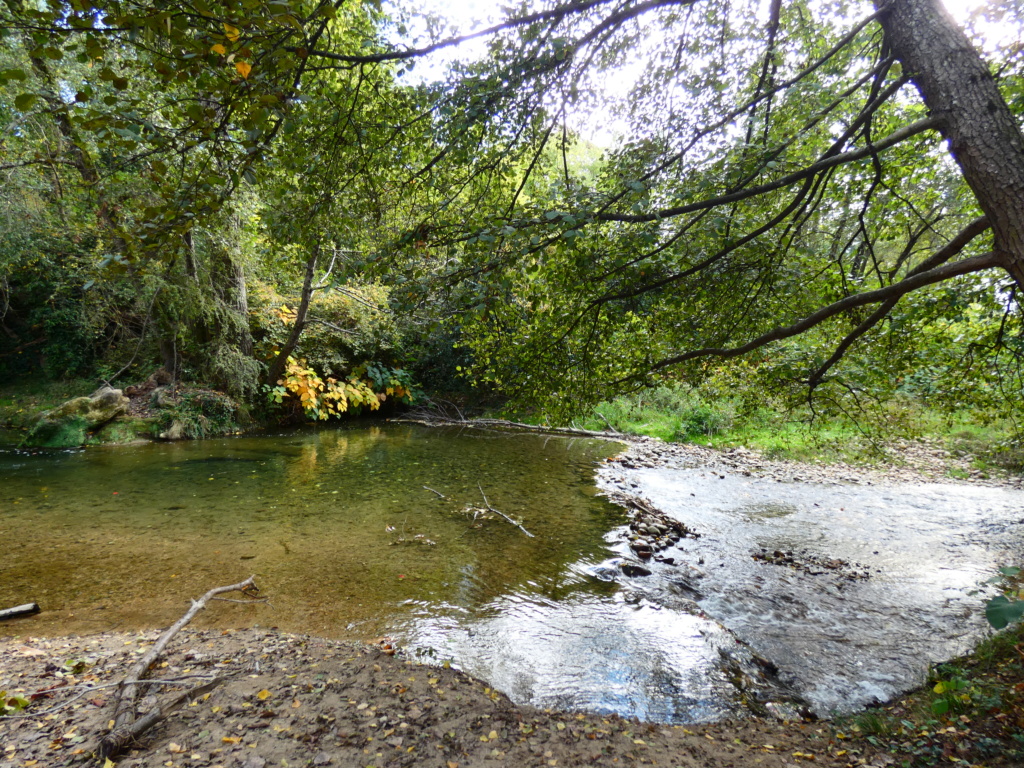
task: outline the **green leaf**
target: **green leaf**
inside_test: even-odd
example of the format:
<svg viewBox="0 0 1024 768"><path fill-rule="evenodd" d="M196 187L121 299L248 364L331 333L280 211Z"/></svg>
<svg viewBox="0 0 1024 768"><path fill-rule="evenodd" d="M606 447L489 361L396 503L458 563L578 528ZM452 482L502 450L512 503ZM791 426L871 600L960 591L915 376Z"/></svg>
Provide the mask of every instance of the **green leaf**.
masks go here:
<svg viewBox="0 0 1024 768"><path fill-rule="evenodd" d="M37 94L25 93L21 93L15 99L15 105L18 110L26 110L31 109L34 104L39 100L39 96Z"/></svg>
<svg viewBox="0 0 1024 768"><path fill-rule="evenodd" d="M1 71L0 72L0 83L14 80L23 81L27 79L27 76L24 70L18 69L6 69Z"/></svg>
<svg viewBox="0 0 1024 768"><path fill-rule="evenodd" d="M1024 614L1024 601L1012 601L1001 595L991 599L987 604L985 612L986 618L992 627L998 630L1006 627L1011 623L1020 619Z"/></svg>

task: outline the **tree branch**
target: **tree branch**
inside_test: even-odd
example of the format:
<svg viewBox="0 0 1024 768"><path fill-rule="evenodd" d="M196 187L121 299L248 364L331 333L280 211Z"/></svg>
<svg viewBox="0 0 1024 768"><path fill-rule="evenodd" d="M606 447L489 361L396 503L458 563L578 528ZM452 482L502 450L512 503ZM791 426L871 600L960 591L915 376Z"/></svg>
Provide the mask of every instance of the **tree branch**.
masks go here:
<svg viewBox="0 0 1024 768"><path fill-rule="evenodd" d="M359 55L340 54L321 50L309 50L307 55L353 64L406 60L427 55L443 49L459 45L465 42L538 22L552 20L559 21L570 15L584 12L598 6L609 4L613 0L586 0L508 20L496 25L464 35L449 38L427 46L399 51L387 51L373 54ZM692 4L696 0L650 0L631 9L620 10L613 16L622 16L624 20L657 7ZM289 52L296 52L298 47L285 47Z"/></svg>
<svg viewBox="0 0 1024 768"><path fill-rule="evenodd" d="M903 294L888 298L879 308L844 337L831 356L808 378L808 386L812 390L821 384L826 373L843 358L848 350L855 342L889 314L899 301ZM991 227L986 215L974 220L945 246L910 272L908 276L913 276L923 273L944 263L961 251L976 237Z"/></svg>
<svg viewBox="0 0 1024 768"><path fill-rule="evenodd" d="M941 266L910 276L895 284L871 291L846 297L819 310L791 325L778 327L739 347L727 348L705 348L684 353L659 361L649 368L651 372L699 357L716 356L725 359L739 356L770 343L800 334L841 312L860 306L886 301L894 297L898 298L916 289L962 275L1003 266L997 252L988 252L984 254Z"/></svg>
<svg viewBox="0 0 1024 768"><path fill-rule="evenodd" d="M925 131L938 128L941 123L940 118L932 116L922 119L895 131L879 141L861 148L824 158L800 170L782 177L775 181L738 190L734 192L685 205L668 208L646 214L622 214L606 213L595 216L597 220L606 222L649 223L688 213L729 204L787 187L825 170L861 159L890 148Z"/></svg>

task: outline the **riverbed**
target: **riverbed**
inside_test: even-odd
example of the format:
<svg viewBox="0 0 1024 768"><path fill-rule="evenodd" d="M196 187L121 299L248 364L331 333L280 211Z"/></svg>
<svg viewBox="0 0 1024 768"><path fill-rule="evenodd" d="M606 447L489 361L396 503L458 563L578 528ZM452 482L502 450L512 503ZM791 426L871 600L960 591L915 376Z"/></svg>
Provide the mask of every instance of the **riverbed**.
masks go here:
<svg viewBox="0 0 1024 768"><path fill-rule="evenodd" d="M638 445L622 460L609 461L624 446L600 440L379 423L367 427L45 454L0 452L0 537L6 542L0 605L38 601L45 611L37 617L0 626L0 636L22 633L59 635L167 626L206 589L255 574L269 604L205 612L199 627L268 626L329 637L394 642L422 661L447 662L487 681L519 703L629 715L656 721L690 723L768 712L787 714L807 707L824 716L888 697L921 681L927 664L966 650L983 633L977 584L1021 553L1024 493L962 484L880 486L782 481L744 466L708 466L707 459L651 460L661 450ZM698 533L658 555L674 563L643 560L628 545L627 515L601 492L642 496ZM653 573L627 576L633 563Z"/></svg>

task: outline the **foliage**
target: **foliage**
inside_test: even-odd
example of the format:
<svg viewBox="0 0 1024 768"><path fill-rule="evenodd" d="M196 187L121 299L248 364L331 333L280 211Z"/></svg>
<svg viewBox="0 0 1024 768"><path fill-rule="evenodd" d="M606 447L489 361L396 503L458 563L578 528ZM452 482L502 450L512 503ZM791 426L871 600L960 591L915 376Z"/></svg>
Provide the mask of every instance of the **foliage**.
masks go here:
<svg viewBox="0 0 1024 768"><path fill-rule="evenodd" d="M364 409L375 411L390 397L401 403L412 403L413 396L408 376L404 371L372 363L358 367L347 379L339 380L333 377L322 378L305 360L288 357L285 374L267 394L271 402L277 404L293 404L300 408L308 418L315 420L325 420L348 413L358 413Z"/></svg>
<svg viewBox="0 0 1024 768"><path fill-rule="evenodd" d="M5 690L0 690L0 717L5 715L17 713L27 708L31 702L24 696L18 693L10 692L10 693Z"/></svg>
<svg viewBox="0 0 1024 768"><path fill-rule="evenodd" d="M1017 296L993 266L1004 257L978 213L994 213L984 185L971 176L945 123L964 116L921 103L892 19L919 0L901 0L876 15L855 4L774 4L768 19L758 3L656 2L524 4L484 35L486 55L413 71L437 50L458 47L434 25L418 40L401 4L243 3L215 0L196 8L141 1L76 4L9 2L0 6L0 115L14 128L6 138L0 215L0 372L127 377L161 364L177 378L208 383L244 402L283 384L264 380L290 355L322 381L321 396L372 361L415 369L436 388L472 381L559 421L580 416L604 401L663 386L701 389L700 402L656 406L672 415L658 432L701 439L770 408L842 420L873 410L882 424L887 399L904 398L932 409L1006 421L1024 397L1024 329ZM1002 88L1009 110L1020 110L1021 57L1014 47L988 47L995 78L972 76L975 87ZM742 357L738 370L751 376L733 393L711 396L721 366L705 360ZM581 128L588 119L624 134L587 142ZM639 406L622 402L604 418L647 420ZM1021 24L1019 3L998 10L1003 25ZM1006 112L996 91L990 112Z"/></svg>
<svg viewBox="0 0 1024 768"><path fill-rule="evenodd" d="M375 359L385 359L394 355L401 344L397 320L389 306L387 289L377 284L349 284L315 293L310 303L306 329L300 339L297 353L306 359L311 366L329 376L343 376L362 362ZM267 359L283 345L295 321L297 300L284 296L267 283L258 282L251 293L251 318L257 354Z"/></svg>
<svg viewBox="0 0 1024 768"><path fill-rule="evenodd" d="M705 438L718 435L733 425L735 417L735 405L727 400L709 400L697 389L683 385L663 385L600 404L594 408L592 416L581 423L584 428L598 430L608 428L624 433L650 435L668 441L684 441L695 438Z"/></svg>
<svg viewBox="0 0 1024 768"><path fill-rule="evenodd" d="M161 408L159 414L159 422L162 429L169 430L176 424L180 430L180 437L198 439L235 433L240 430L239 420L241 416L237 403L222 393L202 389L186 391L178 395L171 404Z"/></svg>
<svg viewBox="0 0 1024 768"><path fill-rule="evenodd" d="M999 576L992 578L989 583L1000 585L1002 593L990 599L986 604L985 615L988 622L995 630L1001 630L1024 617L1024 587L1022 587L1021 569L1016 567L1001 567Z"/></svg>

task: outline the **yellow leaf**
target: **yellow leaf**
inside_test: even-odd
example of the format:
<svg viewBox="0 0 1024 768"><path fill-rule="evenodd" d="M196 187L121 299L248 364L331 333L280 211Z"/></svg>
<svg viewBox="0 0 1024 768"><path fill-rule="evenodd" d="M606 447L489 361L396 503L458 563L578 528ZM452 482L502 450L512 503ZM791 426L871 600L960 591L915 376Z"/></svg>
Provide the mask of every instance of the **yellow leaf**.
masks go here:
<svg viewBox="0 0 1024 768"><path fill-rule="evenodd" d="M221 55L225 55L227 53L227 49L223 45L218 43L211 47L211 52Z"/></svg>
<svg viewBox="0 0 1024 768"><path fill-rule="evenodd" d="M104 763L103 768L115 768L115 764L110 758L106 758L105 762Z"/></svg>
<svg viewBox="0 0 1024 768"><path fill-rule="evenodd" d="M257 698L262 701L266 700L268 698L272 695L270 691L266 689L262 689L257 695Z"/></svg>
<svg viewBox="0 0 1024 768"><path fill-rule="evenodd" d="M236 42L239 38L240 34L240 30L234 26L224 23L223 26L225 30L226 37L232 42Z"/></svg>
<svg viewBox="0 0 1024 768"><path fill-rule="evenodd" d="M242 61L236 61L235 64L236 71L246 80L252 69L251 65L246 62Z"/></svg>
<svg viewBox="0 0 1024 768"><path fill-rule="evenodd" d="M297 708L301 707L301 703L298 699L294 700L293 701L291 705L292 708Z"/></svg>
<svg viewBox="0 0 1024 768"><path fill-rule="evenodd" d="M242 741L241 737L223 737L222 740L223 743L237 744Z"/></svg>

